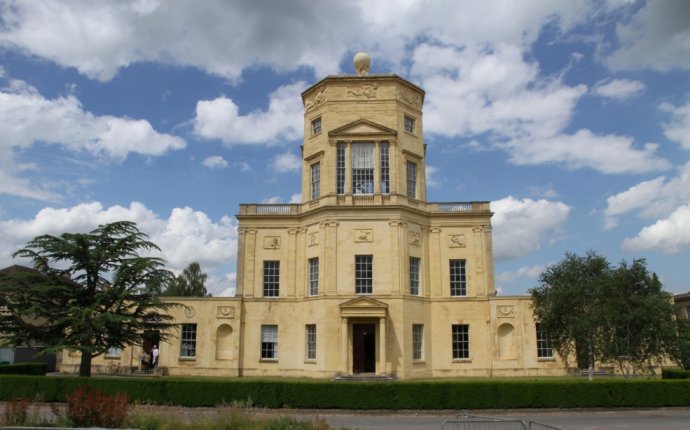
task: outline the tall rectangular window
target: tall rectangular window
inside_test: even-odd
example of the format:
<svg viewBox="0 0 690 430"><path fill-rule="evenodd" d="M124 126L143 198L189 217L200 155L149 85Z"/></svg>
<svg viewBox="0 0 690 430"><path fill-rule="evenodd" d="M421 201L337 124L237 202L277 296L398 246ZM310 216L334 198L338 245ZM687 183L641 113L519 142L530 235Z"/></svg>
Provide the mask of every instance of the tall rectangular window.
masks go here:
<svg viewBox="0 0 690 430"><path fill-rule="evenodd" d="M279 297L280 264L280 261L264 261L263 280L263 297Z"/></svg>
<svg viewBox="0 0 690 430"><path fill-rule="evenodd" d="M311 200L316 199L320 197L320 164L318 162L311 165Z"/></svg>
<svg viewBox="0 0 690 430"><path fill-rule="evenodd" d="M357 143L351 145L352 165L352 188L354 194L373 194L374 190L374 147L373 143Z"/></svg>
<svg viewBox="0 0 690 430"><path fill-rule="evenodd" d="M545 331L540 323L537 323L536 326L537 351L537 358L553 358L553 351L552 340L549 335L549 333Z"/></svg>
<svg viewBox="0 0 690 430"><path fill-rule="evenodd" d="M416 185L417 165L409 160L407 163L407 198L416 198Z"/></svg>
<svg viewBox="0 0 690 430"><path fill-rule="evenodd" d="M458 325L452 325L452 343L453 359L469 359L469 325L463 324Z"/></svg>
<svg viewBox="0 0 690 430"><path fill-rule="evenodd" d="M312 135L315 135L320 133L321 131L321 119L320 117L311 121Z"/></svg>
<svg viewBox="0 0 690 430"><path fill-rule="evenodd" d="M450 296L467 296L466 273L466 261L463 259L454 259L449 261L450 273Z"/></svg>
<svg viewBox="0 0 690 430"><path fill-rule="evenodd" d="M309 324L305 326L305 336L306 360L316 360L316 324Z"/></svg>
<svg viewBox="0 0 690 430"><path fill-rule="evenodd" d="M373 291L373 256L369 255L357 255L355 258L355 294L371 294Z"/></svg>
<svg viewBox="0 0 690 430"><path fill-rule="evenodd" d="M116 357L120 357L121 355L121 348L117 346L109 347L105 354L106 359L107 358Z"/></svg>
<svg viewBox="0 0 690 430"><path fill-rule="evenodd" d="M346 171L345 162L345 151L346 147L344 143L338 143L336 149L336 191L339 196L345 193L344 186L345 188L345 175Z"/></svg>
<svg viewBox="0 0 690 430"><path fill-rule="evenodd" d="M419 295L420 273L420 258L414 257L410 257L409 262L410 291L410 295Z"/></svg>
<svg viewBox="0 0 690 430"><path fill-rule="evenodd" d="M278 325L261 325L261 359L278 359Z"/></svg>
<svg viewBox="0 0 690 430"><path fill-rule="evenodd" d="M389 144L385 142L380 144L380 161L381 183L381 194L390 194L390 171L389 148Z"/></svg>
<svg viewBox="0 0 690 430"><path fill-rule="evenodd" d="M406 132L410 133L414 133L415 129L415 119L409 116L405 115L404 118L404 128Z"/></svg>
<svg viewBox="0 0 690 430"><path fill-rule="evenodd" d="M308 259L309 295L313 296L318 295L318 289L319 267L319 261L318 257L316 258L312 258Z"/></svg>
<svg viewBox="0 0 690 430"><path fill-rule="evenodd" d="M196 344L197 324L182 324L181 328L180 345L180 357L187 358L195 358L196 354Z"/></svg>
<svg viewBox="0 0 690 430"><path fill-rule="evenodd" d="M412 324L412 356L413 360L423 360L423 348L424 326L421 324Z"/></svg>

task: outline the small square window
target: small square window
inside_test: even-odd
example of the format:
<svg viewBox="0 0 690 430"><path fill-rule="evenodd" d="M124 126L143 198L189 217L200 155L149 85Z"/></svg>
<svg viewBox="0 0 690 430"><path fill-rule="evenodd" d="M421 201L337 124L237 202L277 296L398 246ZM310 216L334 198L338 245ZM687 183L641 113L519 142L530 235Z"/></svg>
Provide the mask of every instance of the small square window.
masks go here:
<svg viewBox="0 0 690 430"><path fill-rule="evenodd" d="M410 133L414 133L415 131L415 119L409 116L405 115L404 118L404 128L406 132Z"/></svg>
<svg viewBox="0 0 690 430"><path fill-rule="evenodd" d="M312 135L315 135L321 133L321 119L320 117L313 120L312 119L311 125L312 131Z"/></svg>

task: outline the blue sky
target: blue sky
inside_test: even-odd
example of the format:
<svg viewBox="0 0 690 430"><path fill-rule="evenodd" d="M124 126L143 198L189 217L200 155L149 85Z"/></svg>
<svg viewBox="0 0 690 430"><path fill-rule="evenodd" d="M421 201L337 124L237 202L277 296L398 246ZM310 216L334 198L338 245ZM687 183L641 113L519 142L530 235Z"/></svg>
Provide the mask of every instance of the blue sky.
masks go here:
<svg viewBox="0 0 690 430"><path fill-rule="evenodd" d="M0 1L0 266L24 262L11 259L11 253L37 235L91 230L99 224L124 219L135 221L162 249L171 269L178 271L196 260L209 275L209 288L214 295L228 294L234 289L237 214L240 203L291 202L298 198L303 111L300 92L329 74L352 74L353 53L366 50L372 57L372 73L395 73L426 89L424 116L429 201L492 201L496 284L502 294L525 294L545 267L559 261L567 251L582 254L591 249L608 257L612 263L644 257L670 292L690 291L690 3L684 0L650 1L406 1L394 2L344 1L32 1Z"/></svg>

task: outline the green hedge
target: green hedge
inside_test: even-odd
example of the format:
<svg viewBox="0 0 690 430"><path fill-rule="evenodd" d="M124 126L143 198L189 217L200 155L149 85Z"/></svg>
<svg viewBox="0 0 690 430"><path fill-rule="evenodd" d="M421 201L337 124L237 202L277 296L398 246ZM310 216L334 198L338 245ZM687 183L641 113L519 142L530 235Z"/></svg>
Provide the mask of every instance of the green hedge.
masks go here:
<svg viewBox="0 0 690 430"><path fill-rule="evenodd" d="M4 374L7 375L45 375L47 371L47 364L43 363L20 363L16 364L9 364L0 366L0 375Z"/></svg>
<svg viewBox="0 0 690 430"><path fill-rule="evenodd" d="M674 369L666 369L666 368L662 370L662 379L690 379L690 370Z"/></svg>
<svg viewBox="0 0 690 430"><path fill-rule="evenodd" d="M251 400L254 405L266 407L369 409L450 409L631 407L690 406L690 380L615 380L583 381L579 380L529 381L449 381L427 382L380 382L376 383L242 379L230 380L167 378L108 378L40 377L8 375L0 377L0 400L6 401L15 398L40 398L46 401L64 401L65 395L83 384L108 393L125 392L136 401L155 404L167 404L196 407L201 406L215 406L232 402Z"/></svg>

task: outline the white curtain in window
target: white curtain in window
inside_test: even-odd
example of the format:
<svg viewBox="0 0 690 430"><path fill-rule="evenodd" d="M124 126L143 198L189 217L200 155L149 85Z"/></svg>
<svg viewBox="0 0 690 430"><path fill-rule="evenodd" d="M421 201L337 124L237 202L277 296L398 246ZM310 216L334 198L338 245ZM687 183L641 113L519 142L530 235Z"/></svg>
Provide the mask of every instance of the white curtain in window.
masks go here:
<svg viewBox="0 0 690 430"><path fill-rule="evenodd" d="M277 342L277 326L263 326L262 329L262 342L270 343L274 343Z"/></svg>
<svg viewBox="0 0 690 430"><path fill-rule="evenodd" d="M353 144L351 149L352 153L352 168L357 169L374 169L374 143L356 143L358 144Z"/></svg>

